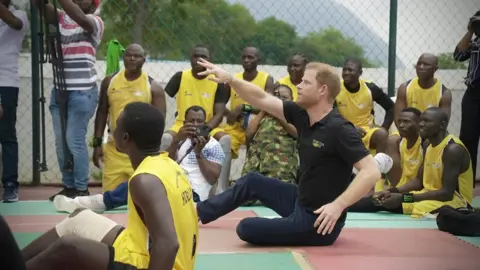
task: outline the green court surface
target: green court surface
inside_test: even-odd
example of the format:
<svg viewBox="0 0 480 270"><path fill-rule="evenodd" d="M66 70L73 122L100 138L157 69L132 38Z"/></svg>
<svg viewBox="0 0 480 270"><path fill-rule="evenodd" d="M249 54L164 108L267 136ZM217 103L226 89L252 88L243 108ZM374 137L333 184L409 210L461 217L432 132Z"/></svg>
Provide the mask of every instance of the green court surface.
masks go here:
<svg viewBox="0 0 480 270"><path fill-rule="evenodd" d="M266 249L262 251L245 249L234 252L228 249L230 240L225 240L225 252L222 248L211 252L205 252L200 248L195 268L201 270L215 270L226 269L230 270L253 269L261 269L268 270L272 269L283 270L288 270L317 269L308 266L307 260L302 256L285 249L273 250ZM414 219L409 216L387 213L349 213L345 227L355 229L430 229L437 230L436 220L432 219ZM36 218L42 216L46 218L58 215L65 215L65 213L59 213L55 211L51 202L47 201L22 201L12 204L4 204L0 203L0 213L8 219L12 220L19 219L22 221L16 224L34 223ZM43 233L39 232L33 232L16 227L14 222L11 226L18 244L22 248ZM276 213L269 209L259 206L254 206L250 207L242 207L237 211L252 211L258 216L272 218L279 217ZM457 237L460 239L476 247L480 248L480 237ZM126 207L113 211L108 211L107 214L126 213ZM475 198L475 206L480 206L480 198ZM232 222L238 222L239 218L230 218ZM202 241L210 241L206 239Z"/></svg>

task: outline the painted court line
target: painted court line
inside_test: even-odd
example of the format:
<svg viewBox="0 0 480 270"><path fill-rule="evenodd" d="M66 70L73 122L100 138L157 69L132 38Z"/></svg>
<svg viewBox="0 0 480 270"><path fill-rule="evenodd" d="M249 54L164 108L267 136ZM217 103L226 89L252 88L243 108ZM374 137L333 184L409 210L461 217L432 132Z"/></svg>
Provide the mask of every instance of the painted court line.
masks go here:
<svg viewBox="0 0 480 270"><path fill-rule="evenodd" d="M302 270L313 270L313 268L305 256L299 252L293 251L291 251L293 257L295 261L299 266Z"/></svg>

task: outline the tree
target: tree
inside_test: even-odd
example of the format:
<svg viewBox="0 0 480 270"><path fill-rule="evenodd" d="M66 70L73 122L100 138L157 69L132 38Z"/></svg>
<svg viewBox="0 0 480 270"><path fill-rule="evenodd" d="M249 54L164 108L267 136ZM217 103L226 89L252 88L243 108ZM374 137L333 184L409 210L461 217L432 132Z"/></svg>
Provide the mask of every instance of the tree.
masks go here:
<svg viewBox="0 0 480 270"><path fill-rule="evenodd" d="M295 49L302 52L310 59L323 62L338 67L343 66L346 57L355 57L360 59L364 67L370 67L374 66L372 62L367 59L364 55L365 55L364 49L351 38L345 37L342 32L334 28L330 27L318 32L310 33L305 37L298 39Z"/></svg>
<svg viewBox="0 0 480 270"><path fill-rule="evenodd" d="M459 62L455 61L455 60L452 53L442 53L437 55L438 59L438 63L439 69L466 69L467 67L465 62Z"/></svg>

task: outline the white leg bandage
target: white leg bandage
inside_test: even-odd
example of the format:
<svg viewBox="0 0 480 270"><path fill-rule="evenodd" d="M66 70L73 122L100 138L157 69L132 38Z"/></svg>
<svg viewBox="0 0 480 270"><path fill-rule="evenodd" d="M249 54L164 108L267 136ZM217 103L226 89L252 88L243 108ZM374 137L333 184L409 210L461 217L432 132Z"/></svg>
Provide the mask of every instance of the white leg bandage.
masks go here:
<svg viewBox="0 0 480 270"><path fill-rule="evenodd" d="M67 235L77 236L100 242L114 227L118 225L117 223L101 215L97 214L90 210L86 209L79 211L81 212L76 211L71 215L75 215L72 217L68 217L55 226L57 233L60 237Z"/></svg>
<svg viewBox="0 0 480 270"><path fill-rule="evenodd" d="M393 161L391 157L383 153L377 153L374 158L377 163L377 166L379 170L382 174L388 173L392 167L393 165ZM355 168L353 168L353 173L357 174L358 172L359 171Z"/></svg>

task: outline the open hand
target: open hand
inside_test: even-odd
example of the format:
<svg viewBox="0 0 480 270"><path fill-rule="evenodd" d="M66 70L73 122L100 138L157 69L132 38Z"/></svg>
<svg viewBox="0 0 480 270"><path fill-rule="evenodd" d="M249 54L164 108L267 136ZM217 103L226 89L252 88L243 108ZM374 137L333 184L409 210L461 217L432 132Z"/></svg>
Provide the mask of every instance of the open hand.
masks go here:
<svg viewBox="0 0 480 270"><path fill-rule="evenodd" d="M200 76L203 76L214 75L214 77L210 76L207 78L210 80L219 83L227 83L232 82L233 78L232 74L217 66L201 58L200 58L197 63L206 69L205 71L199 73Z"/></svg>
<svg viewBox="0 0 480 270"><path fill-rule="evenodd" d="M334 202L327 204L318 209L313 212L319 215L317 219L314 224L314 227L318 227L317 232L319 234L325 235L326 233L330 234L333 230L339 217L340 217L345 208L340 206L337 202Z"/></svg>

